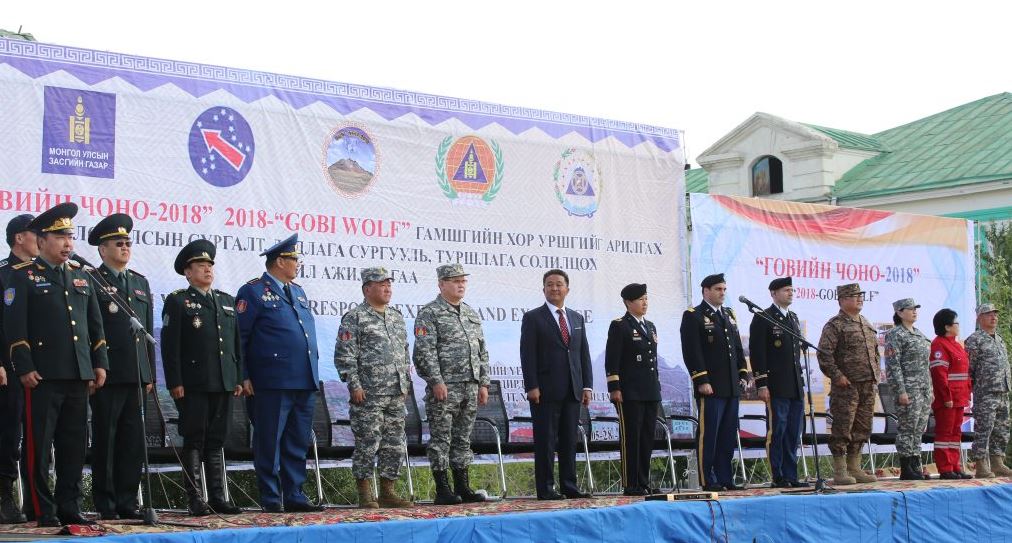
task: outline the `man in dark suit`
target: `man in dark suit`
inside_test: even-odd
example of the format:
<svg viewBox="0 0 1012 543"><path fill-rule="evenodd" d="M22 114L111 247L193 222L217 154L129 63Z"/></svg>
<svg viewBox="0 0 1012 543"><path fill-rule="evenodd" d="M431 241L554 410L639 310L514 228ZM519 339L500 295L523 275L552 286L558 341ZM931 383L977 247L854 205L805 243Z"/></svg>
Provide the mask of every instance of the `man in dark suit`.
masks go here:
<svg viewBox="0 0 1012 543"><path fill-rule="evenodd" d="M563 306L569 290L569 277L563 270L553 269L543 275L543 285L546 304L525 313L522 320L520 350L523 377L532 416L535 447L535 478L538 499L586 498L591 495L580 492L576 484L576 462L575 458L576 428L579 418L581 401L586 406L591 401L593 376L584 320L580 314ZM554 489L553 456L558 453L561 494Z"/></svg>
<svg viewBox="0 0 1012 543"><path fill-rule="evenodd" d="M306 455L311 443L312 419L319 379L315 322L306 292L294 281L301 263L297 235L293 235L261 253L266 259L266 272L242 286L236 297L246 370L243 385L247 395L252 396L250 413L254 428L254 465L263 509L268 512L319 512L324 508L309 503L302 488L306 478Z"/></svg>
<svg viewBox="0 0 1012 543"><path fill-rule="evenodd" d="M81 484L86 452L88 395L104 385L108 363L103 325L97 297L86 275L70 257L73 252L74 228L72 221L78 209L74 203L61 203L37 216L28 227L36 233L40 252L38 258L14 266L8 287L4 290L5 312L3 322L12 365L26 391L25 412L25 454L29 501L29 517L36 519L39 527L54 527L71 524L95 524L81 516ZM55 449L56 484L52 492L49 488L50 447Z"/></svg>
<svg viewBox="0 0 1012 543"><path fill-rule="evenodd" d="M242 354L234 300L229 294L213 289L215 246L207 240L199 239L190 243L179 252L174 263L175 272L186 277L190 287L174 291L165 298L162 316L161 347L166 385L180 413L180 432L183 438L183 472L190 515L203 516L210 514L209 506L217 514L236 514L241 511L225 498L221 450L227 438L232 398L241 395ZM202 461L205 468L208 503L202 500L200 486Z"/></svg>
<svg viewBox="0 0 1012 543"><path fill-rule="evenodd" d="M26 517L17 507L13 491L14 482L18 475L18 463L21 458L22 421L25 397L19 378L11 365L7 348L8 342L4 339L0 339L0 359L3 363L0 367L0 524L17 524L26 522ZM34 259L39 252L35 233L27 228L35 217L29 214L23 214L13 218L8 222L6 230L6 240L11 249L10 255L0 262L0 292L5 291L9 285L14 266ZM28 494L23 487L24 505L29 505ZM0 310L0 338L3 338L2 329L2 310Z"/></svg>
<svg viewBox="0 0 1012 543"><path fill-rule="evenodd" d="M749 348L751 364L759 397L767 406L768 433L767 438L767 453L771 468L773 487L808 487L807 483L797 481L797 454L804 414L803 405L803 391L800 357L800 346L795 338L789 335L781 328L771 324L759 316L754 316L750 326ZM800 332L800 325L797 315L788 309L793 300L794 294L791 277L774 279L768 286L774 303L764 311L768 317L795 333Z"/></svg>
<svg viewBox="0 0 1012 543"><path fill-rule="evenodd" d="M732 310L722 306L726 293L726 284L722 273L705 277L701 284L704 301L694 308L690 308L683 313L680 329L683 357L693 383L698 409L698 456L700 485L706 491L741 490L733 481L732 459L737 440L739 398L746 383L746 363L735 316Z"/></svg>
<svg viewBox="0 0 1012 543"><path fill-rule="evenodd" d="M657 368L657 334L655 325L644 318L648 308L647 285L633 283L622 289L621 293L627 312L624 316L616 319L610 325L606 349L605 367L610 398L615 405L619 418L621 463L624 494L628 496L640 496L654 493L649 484L650 460L654 442L654 432L660 399L660 386Z"/></svg>
<svg viewBox="0 0 1012 543"><path fill-rule="evenodd" d="M143 275L127 268L132 255L132 243L130 238L133 222L127 214L114 213L99 222L88 235L88 244L98 247L102 263L97 270L105 282L92 278L92 286L98 295L108 347L109 369L105 386L91 396L92 418L92 494L95 507L102 520L139 519L144 518L138 509L137 492L141 477L144 443L138 383L139 378L146 393L152 391L153 375L154 345L135 336L131 323L131 314L121 308L113 296L128 305L148 331L153 329L153 301L147 279Z"/></svg>

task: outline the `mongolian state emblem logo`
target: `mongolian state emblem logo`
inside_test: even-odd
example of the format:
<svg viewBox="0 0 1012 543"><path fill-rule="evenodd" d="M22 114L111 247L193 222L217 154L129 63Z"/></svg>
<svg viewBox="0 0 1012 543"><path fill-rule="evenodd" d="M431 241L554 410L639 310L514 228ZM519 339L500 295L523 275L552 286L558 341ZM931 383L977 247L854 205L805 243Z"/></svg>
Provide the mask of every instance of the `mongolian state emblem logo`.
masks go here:
<svg viewBox="0 0 1012 543"><path fill-rule="evenodd" d="M569 148L564 151L554 168L553 177L556 198L562 206L570 215L592 217L597 210L601 192L602 180L595 161L593 155L585 151Z"/></svg>
<svg viewBox="0 0 1012 543"><path fill-rule="evenodd" d="M454 140L452 136L446 137L439 146L436 159L436 171L440 188L446 197L455 203L487 205L495 198L502 186L503 168L502 150L494 140L489 140L490 144L477 136L469 135Z"/></svg>

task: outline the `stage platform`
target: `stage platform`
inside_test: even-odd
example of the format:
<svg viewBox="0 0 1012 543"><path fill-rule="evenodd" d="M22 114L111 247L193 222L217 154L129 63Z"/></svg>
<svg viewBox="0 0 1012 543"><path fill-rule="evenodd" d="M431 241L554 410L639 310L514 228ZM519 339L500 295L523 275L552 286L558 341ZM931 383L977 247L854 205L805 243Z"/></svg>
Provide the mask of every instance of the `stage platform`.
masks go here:
<svg viewBox="0 0 1012 543"><path fill-rule="evenodd" d="M170 526L146 527L123 521L103 523L105 541L119 543L179 542L238 543L269 541L274 543L329 542L358 542L411 543L447 541L520 543L569 542L700 542L705 541L794 543L799 541L876 542L972 541L976 543L1012 541L1012 479L912 482L889 480L874 484L849 486L843 491L821 495L781 493L771 488L722 493L716 501L646 502L639 498L612 496L550 502L522 499L447 507L423 505L401 510L364 510L338 507L318 514L281 514L247 513L235 516L193 519L176 514L161 513L162 521L193 523L195 527ZM30 528L23 526L0 526L0 541L55 537L59 530Z"/></svg>

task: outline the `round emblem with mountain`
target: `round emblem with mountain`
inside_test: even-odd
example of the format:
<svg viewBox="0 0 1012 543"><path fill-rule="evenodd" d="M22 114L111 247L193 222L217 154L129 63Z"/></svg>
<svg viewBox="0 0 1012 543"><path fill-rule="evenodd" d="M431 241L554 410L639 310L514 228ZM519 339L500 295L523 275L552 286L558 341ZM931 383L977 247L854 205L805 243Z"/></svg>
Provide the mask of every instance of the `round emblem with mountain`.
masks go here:
<svg viewBox="0 0 1012 543"><path fill-rule="evenodd" d="M493 140L486 141L478 136L468 135L454 140L453 136L446 137L439 146L436 158L436 169L439 187L447 198L456 203L486 205L492 201L501 189L503 174L503 158L500 146Z"/></svg>
<svg viewBox="0 0 1012 543"><path fill-rule="evenodd" d="M378 150L374 140L366 130L359 126L346 125L336 129L329 137L324 152L324 170L327 180L336 191L343 196L356 197L364 194L378 176L379 162Z"/></svg>
<svg viewBox="0 0 1012 543"><path fill-rule="evenodd" d="M564 151L554 167L553 178L556 198L565 210L572 216L583 216L591 218L598 209L602 187L602 179L594 158L591 153L573 148L569 148Z"/></svg>

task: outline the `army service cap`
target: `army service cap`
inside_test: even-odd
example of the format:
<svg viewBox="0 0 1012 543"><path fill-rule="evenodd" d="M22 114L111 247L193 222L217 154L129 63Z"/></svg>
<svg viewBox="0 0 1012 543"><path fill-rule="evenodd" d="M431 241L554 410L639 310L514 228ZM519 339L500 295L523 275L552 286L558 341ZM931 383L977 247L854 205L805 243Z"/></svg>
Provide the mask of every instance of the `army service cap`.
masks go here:
<svg viewBox="0 0 1012 543"><path fill-rule="evenodd" d="M73 233L73 227L72 218L78 213L78 207L75 203L65 202L53 207L40 214L29 224L27 229L39 233Z"/></svg>
<svg viewBox="0 0 1012 543"><path fill-rule="evenodd" d="M130 216L122 213L115 213L103 219L92 229L88 236L88 244L96 247L108 239L129 238L129 234L132 229L133 222Z"/></svg>
<svg viewBox="0 0 1012 543"><path fill-rule="evenodd" d="M450 264L439 266L437 269L437 276L439 280L451 279L457 277L468 276L469 274L465 272L462 265L458 263Z"/></svg>
<svg viewBox="0 0 1012 543"><path fill-rule="evenodd" d="M921 306L915 302L915 300L911 298L905 298L896 301L892 304L895 311L900 311L905 309L914 308L920 308Z"/></svg>
<svg viewBox="0 0 1012 543"><path fill-rule="evenodd" d="M392 278L386 268L382 267L370 267L362 269L361 275L362 283L364 285L368 283L375 282L392 281Z"/></svg>
<svg viewBox="0 0 1012 543"><path fill-rule="evenodd" d="M864 291L862 291L858 283L852 283L837 286L836 290L838 299L847 297L856 296L864 294Z"/></svg>

